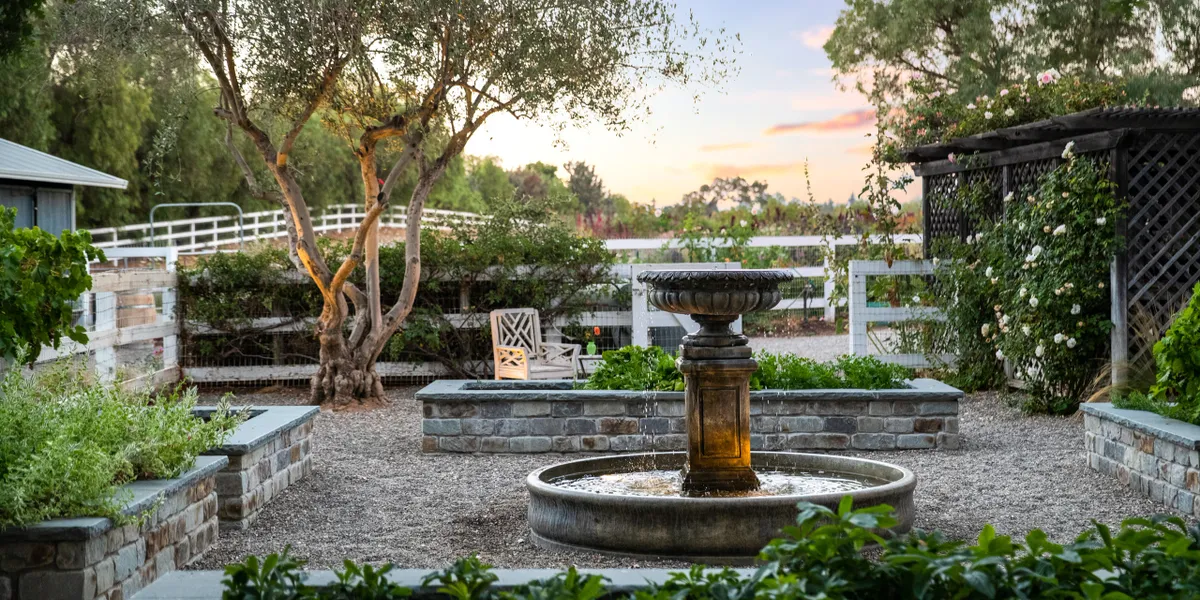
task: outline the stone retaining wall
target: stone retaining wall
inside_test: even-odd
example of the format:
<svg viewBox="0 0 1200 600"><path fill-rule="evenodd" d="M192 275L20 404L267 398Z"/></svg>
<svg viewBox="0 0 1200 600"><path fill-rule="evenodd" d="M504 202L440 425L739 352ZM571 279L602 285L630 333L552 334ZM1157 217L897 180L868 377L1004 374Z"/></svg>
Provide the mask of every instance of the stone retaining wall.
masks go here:
<svg viewBox="0 0 1200 600"><path fill-rule="evenodd" d="M1080 406L1085 415L1085 445L1089 467L1103 474L1116 478L1118 482L1155 501L1200 519L1200 502L1195 501L1200 492L1200 427L1144 411L1118 409L1107 403L1085 403Z"/></svg>
<svg viewBox="0 0 1200 600"><path fill-rule="evenodd" d="M218 536L215 474L228 463L226 457L207 456L198 458L195 467L177 479L138 481L123 487L134 496L123 512L135 516L153 508L141 525L115 526L108 518L80 518L45 521L28 527L0 530L0 600L125 600L166 573L187 565L211 546Z"/></svg>
<svg viewBox="0 0 1200 600"><path fill-rule="evenodd" d="M423 452L509 453L686 450L683 392L640 392L572 389L572 381L453 381L436 381L415 394L423 406ZM751 393L751 446L753 450L836 450L957 449L961 445L957 408L963 392L935 380L916 379L904 390L766 390Z"/></svg>
<svg viewBox="0 0 1200 600"><path fill-rule="evenodd" d="M270 406L240 408L236 410L249 410L252 416L238 427L222 446L210 450L206 454L228 456L228 466L216 475L216 489L219 496L218 515L222 529L245 529L254 521L264 506L290 485L299 481L311 473L311 439L313 422L320 409L310 406ZM201 415L214 409L196 409Z"/></svg>

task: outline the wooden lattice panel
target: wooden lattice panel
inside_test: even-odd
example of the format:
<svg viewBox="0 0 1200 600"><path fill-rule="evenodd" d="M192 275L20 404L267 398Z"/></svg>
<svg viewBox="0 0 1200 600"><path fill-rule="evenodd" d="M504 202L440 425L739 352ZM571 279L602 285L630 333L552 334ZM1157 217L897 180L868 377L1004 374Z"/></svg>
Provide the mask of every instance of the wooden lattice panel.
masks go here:
<svg viewBox="0 0 1200 600"><path fill-rule="evenodd" d="M927 244L931 244L934 239L941 237L959 236L961 227L961 214L953 208L952 200L957 191L957 174L950 173L945 175L929 176L925 178L926 209L928 213L926 222L927 226Z"/></svg>
<svg viewBox="0 0 1200 600"><path fill-rule="evenodd" d="M1018 194L1028 194L1037 189L1041 177L1054 169L1059 161L1052 159L1044 159L1015 164L1009 167L1010 180L1009 189Z"/></svg>
<svg viewBox="0 0 1200 600"><path fill-rule="evenodd" d="M969 171L966 174L968 184L972 186L985 185L991 190L990 202L986 209L986 213L990 218L995 219L1001 215L1003 209L1002 202L1004 178L1004 172L1002 168L994 167ZM963 225L968 229L967 234L973 232L976 228L975 224L968 223Z"/></svg>
<svg viewBox="0 0 1200 600"><path fill-rule="evenodd" d="M1145 372L1152 367L1152 347L1190 296L1192 287L1200 277L1200 136L1193 133L1148 133L1143 142L1130 149L1127 163L1129 212L1127 228L1127 297L1129 332L1129 361L1134 373Z"/></svg>

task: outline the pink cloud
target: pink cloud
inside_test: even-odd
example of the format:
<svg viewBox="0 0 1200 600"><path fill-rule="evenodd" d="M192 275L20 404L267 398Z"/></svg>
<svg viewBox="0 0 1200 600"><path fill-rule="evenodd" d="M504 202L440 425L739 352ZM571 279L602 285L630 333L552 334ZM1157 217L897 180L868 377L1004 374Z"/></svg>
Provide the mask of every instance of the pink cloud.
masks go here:
<svg viewBox="0 0 1200 600"><path fill-rule="evenodd" d="M869 126L875 122L875 109L867 108L844 113L823 121L810 121L794 123L777 124L764 131L764 135L778 135L799 132L822 132L855 130Z"/></svg>
<svg viewBox="0 0 1200 600"><path fill-rule="evenodd" d="M792 37L802 42L805 46L818 49L822 48L833 32L834 28L831 24L822 26L801 31L792 32Z"/></svg>

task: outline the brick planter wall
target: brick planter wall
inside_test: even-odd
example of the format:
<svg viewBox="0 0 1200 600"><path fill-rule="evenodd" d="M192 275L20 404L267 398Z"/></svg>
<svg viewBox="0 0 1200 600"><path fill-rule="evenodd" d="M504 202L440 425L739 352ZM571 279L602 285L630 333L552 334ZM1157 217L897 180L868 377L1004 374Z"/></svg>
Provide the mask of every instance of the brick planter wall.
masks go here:
<svg viewBox="0 0 1200 600"><path fill-rule="evenodd" d="M141 526L134 524L115 527L108 518L55 519L23 528L0 529L0 600L125 600L161 575L187 565L210 547L218 535L215 475L229 461L224 457L207 456L198 458L194 467L178 479L137 481L123 487L134 496L123 512L130 516L155 508Z"/></svg>
<svg viewBox="0 0 1200 600"><path fill-rule="evenodd" d="M639 392L572 389L572 381L454 381L436 381L415 394L423 406L423 452L505 453L666 451L686 449L683 392ZM958 449L960 442L957 407L963 392L935 380L917 379L905 390L765 390L751 393L751 446L753 450L834 450Z"/></svg>
<svg viewBox="0 0 1200 600"><path fill-rule="evenodd" d="M247 410L253 415L233 432L225 444L211 450L205 454L228 456L228 465L216 475L216 489L219 496L218 515L222 529L244 529L250 526L264 506L290 485L299 481L311 473L311 439L313 422L320 409L310 406L270 406L266 407L244 407L236 410ZM196 413L202 415L214 409L197 409Z"/></svg>
<svg viewBox="0 0 1200 600"><path fill-rule="evenodd" d="M1200 492L1200 427L1145 411L1118 409L1107 403L1085 403L1080 406L1085 415L1085 445L1089 467L1105 475L1113 477L1122 484L1155 501L1200 519L1200 502L1195 501Z"/></svg>

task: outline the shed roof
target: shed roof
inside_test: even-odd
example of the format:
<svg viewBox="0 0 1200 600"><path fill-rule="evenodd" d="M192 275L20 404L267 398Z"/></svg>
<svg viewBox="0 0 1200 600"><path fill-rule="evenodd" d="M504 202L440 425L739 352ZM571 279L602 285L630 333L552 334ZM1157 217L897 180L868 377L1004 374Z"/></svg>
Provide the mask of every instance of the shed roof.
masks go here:
<svg viewBox="0 0 1200 600"><path fill-rule="evenodd" d="M1041 142L1046 142L1101 131L1121 129L1148 129L1163 130L1200 129L1200 108L1098 107L1066 115L987 132L942 143L919 146L905 150L902 156L909 162L921 163L944 159L952 153L996 151Z"/></svg>
<svg viewBox="0 0 1200 600"><path fill-rule="evenodd" d="M0 179L10 179L24 181L125 189L129 183L125 180L49 154L0 138Z"/></svg>

